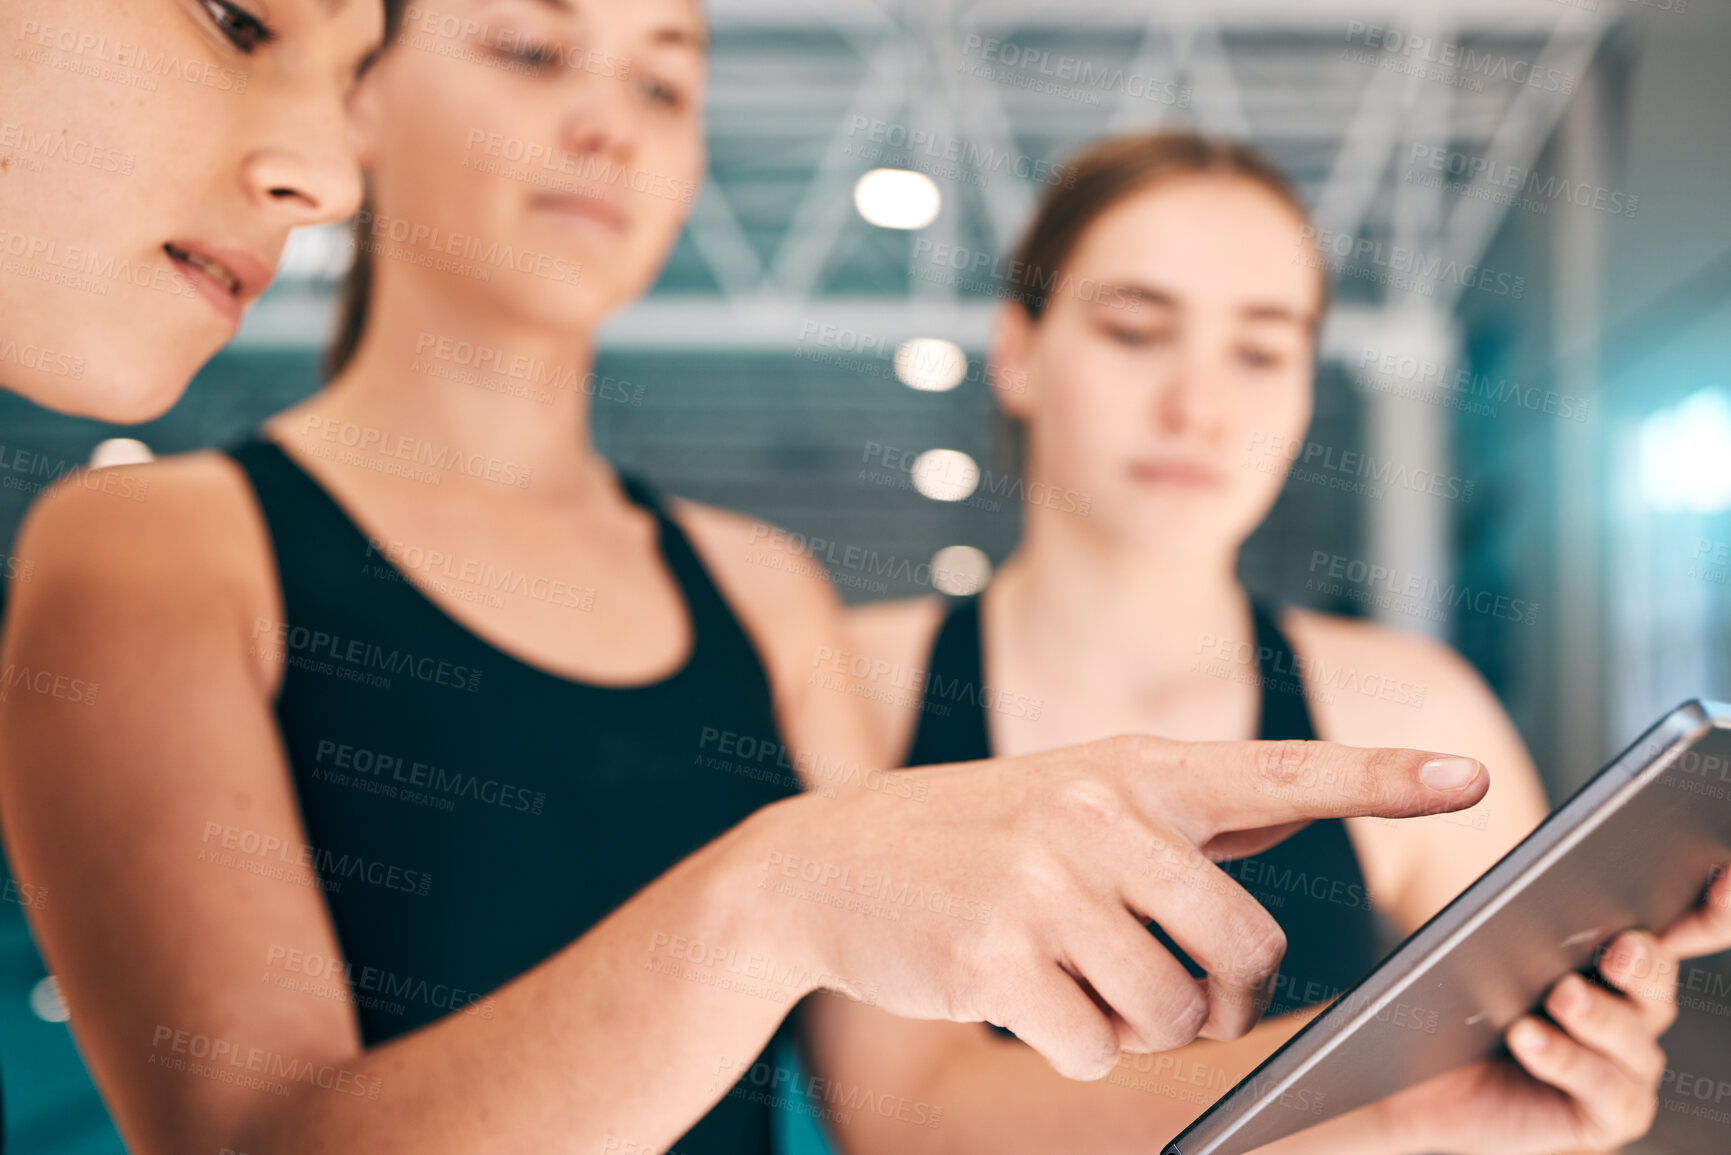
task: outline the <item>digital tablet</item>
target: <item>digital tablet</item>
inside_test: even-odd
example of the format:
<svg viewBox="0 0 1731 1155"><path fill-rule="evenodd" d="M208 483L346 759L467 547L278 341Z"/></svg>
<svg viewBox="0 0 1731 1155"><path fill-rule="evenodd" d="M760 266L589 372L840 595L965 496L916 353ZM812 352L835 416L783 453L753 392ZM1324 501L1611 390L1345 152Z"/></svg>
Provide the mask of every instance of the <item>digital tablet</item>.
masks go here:
<svg viewBox="0 0 1731 1155"><path fill-rule="evenodd" d="M1512 1022L1535 1008L1552 985L1567 972L1589 970L1598 948L1626 928L1665 928L1701 900L1704 890L1731 859L1731 706L1695 701L1673 710L1577 792L1509 853L1222 1098L1166 1148L1166 1155L1239 1155L1501 1050L1503 1033Z"/></svg>

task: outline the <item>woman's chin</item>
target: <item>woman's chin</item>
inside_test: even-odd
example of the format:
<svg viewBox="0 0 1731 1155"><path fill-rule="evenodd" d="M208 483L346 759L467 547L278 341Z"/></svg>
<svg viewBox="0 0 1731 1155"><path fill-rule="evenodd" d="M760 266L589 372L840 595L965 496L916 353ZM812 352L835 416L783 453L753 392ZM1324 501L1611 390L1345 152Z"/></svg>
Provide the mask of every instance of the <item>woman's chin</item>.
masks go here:
<svg viewBox="0 0 1731 1155"><path fill-rule="evenodd" d="M1211 562L1238 549L1248 534L1236 532L1236 521L1217 505L1184 504L1153 511L1144 510L1136 518L1120 520L1111 530L1127 549L1154 559L1179 564L1192 565Z"/></svg>
<svg viewBox="0 0 1731 1155"><path fill-rule="evenodd" d="M537 282L524 285L521 293L514 292L514 300L507 311L518 318L547 329L569 333L590 333L610 317L632 303L632 298L615 292L597 279L574 283Z"/></svg>
<svg viewBox="0 0 1731 1155"><path fill-rule="evenodd" d="M138 424L160 417L179 401L200 364L168 364L142 356L132 360L104 358L87 363L80 378L63 377L48 383L37 393L21 389L37 403L60 412L113 424Z"/></svg>

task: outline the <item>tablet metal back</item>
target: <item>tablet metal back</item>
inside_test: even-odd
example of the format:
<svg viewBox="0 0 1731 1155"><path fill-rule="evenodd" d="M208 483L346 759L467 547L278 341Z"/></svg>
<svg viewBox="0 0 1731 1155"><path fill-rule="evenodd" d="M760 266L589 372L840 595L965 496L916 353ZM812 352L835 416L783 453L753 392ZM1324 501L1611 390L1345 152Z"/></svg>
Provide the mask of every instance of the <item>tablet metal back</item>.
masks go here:
<svg viewBox="0 0 1731 1155"><path fill-rule="evenodd" d="M1692 701L1670 713L1551 815L1535 831L1196 1121L1166 1149L1166 1155L1240 1155L1499 1050L1506 1026L1536 1006L1546 990L1567 971L1588 969L1599 946L1625 928L1666 926L1697 902L1705 885L1731 856L1731 706Z"/></svg>

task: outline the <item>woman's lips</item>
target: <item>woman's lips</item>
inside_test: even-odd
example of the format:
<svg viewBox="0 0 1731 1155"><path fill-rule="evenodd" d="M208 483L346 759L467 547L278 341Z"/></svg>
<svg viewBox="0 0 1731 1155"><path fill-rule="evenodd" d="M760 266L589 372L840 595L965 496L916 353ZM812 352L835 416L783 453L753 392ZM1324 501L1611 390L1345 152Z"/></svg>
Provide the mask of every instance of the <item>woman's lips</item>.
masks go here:
<svg viewBox="0 0 1731 1155"><path fill-rule="evenodd" d="M1210 466L1195 462L1177 461L1143 461L1133 463L1130 469L1133 479L1145 484L1164 484L1196 489L1215 488L1222 482L1220 472Z"/></svg>
<svg viewBox="0 0 1731 1155"><path fill-rule="evenodd" d="M533 206L573 220L599 225L615 234L623 234L627 227L627 216L618 206L601 196L564 193L543 193L535 198Z"/></svg>
<svg viewBox="0 0 1731 1155"><path fill-rule="evenodd" d="M238 325L245 308L268 287L274 275L274 265L246 249L207 242L181 240L163 244L163 250L177 269L200 294L234 325Z"/></svg>

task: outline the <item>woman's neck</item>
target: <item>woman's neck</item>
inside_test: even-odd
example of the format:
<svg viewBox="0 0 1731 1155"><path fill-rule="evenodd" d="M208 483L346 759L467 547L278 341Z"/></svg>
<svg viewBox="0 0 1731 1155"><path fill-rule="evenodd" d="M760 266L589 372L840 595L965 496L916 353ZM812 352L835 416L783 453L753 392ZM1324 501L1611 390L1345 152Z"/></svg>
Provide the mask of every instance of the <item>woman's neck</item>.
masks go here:
<svg viewBox="0 0 1731 1155"><path fill-rule="evenodd" d="M525 489L544 497L569 497L587 491L609 471L592 444L590 401L595 392L593 332L497 315L445 294L420 279L387 276L375 284L363 338L351 362L307 410L395 439L408 437L435 455L444 450L500 465L499 473L531 479ZM453 478L482 492L498 492L484 475Z"/></svg>
<svg viewBox="0 0 1731 1155"><path fill-rule="evenodd" d="M1248 640L1251 623L1249 601L1235 577L1236 556L1156 555L1113 539L1066 513L1029 507L1021 543L993 580L992 595L998 628L1015 634L1013 651L1038 664L1045 680L1061 679L1076 686L1105 686L1131 691L1160 687L1188 673L1211 639Z"/></svg>

